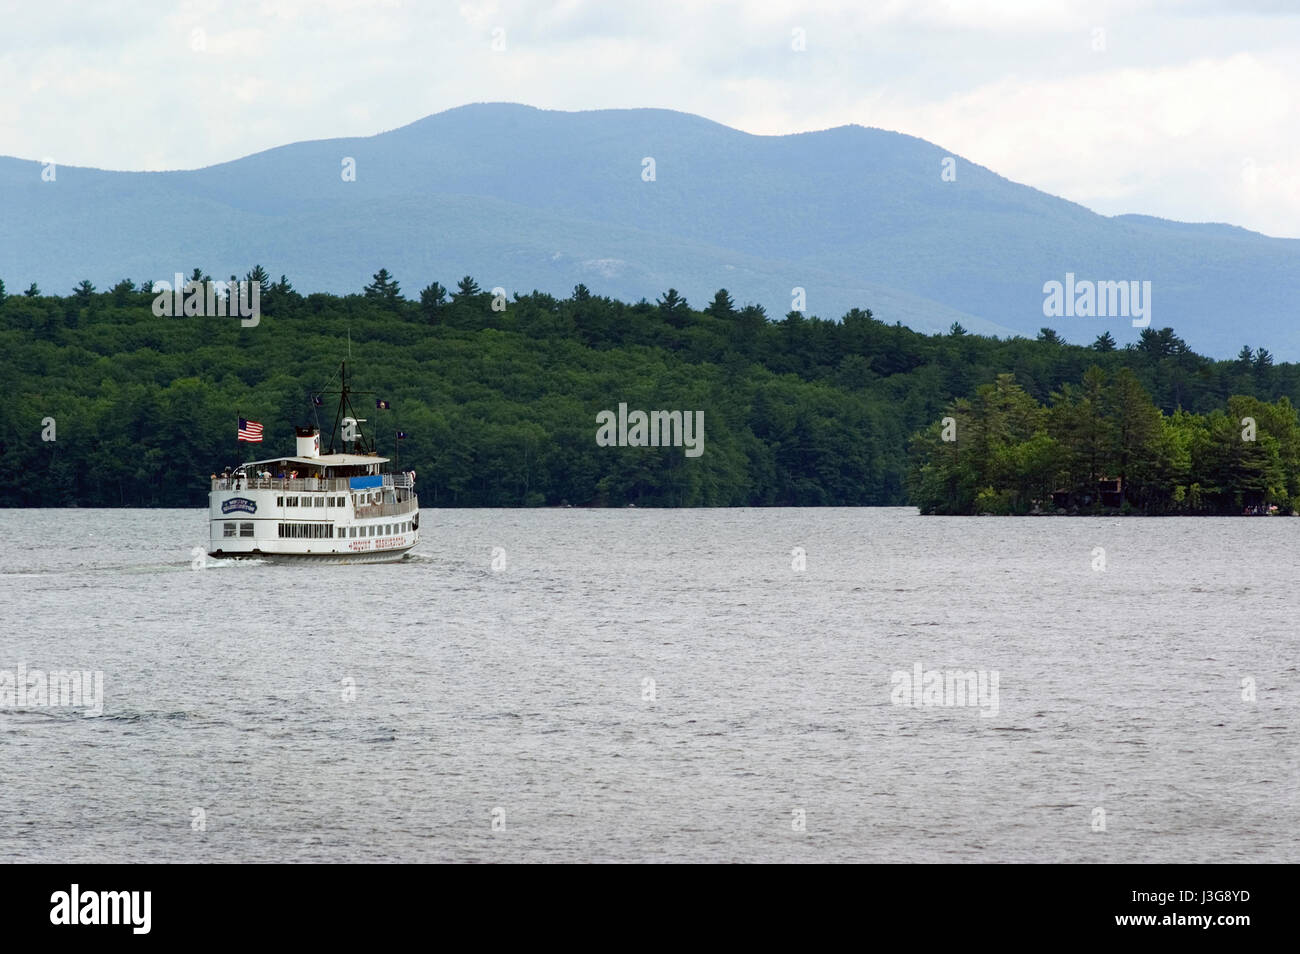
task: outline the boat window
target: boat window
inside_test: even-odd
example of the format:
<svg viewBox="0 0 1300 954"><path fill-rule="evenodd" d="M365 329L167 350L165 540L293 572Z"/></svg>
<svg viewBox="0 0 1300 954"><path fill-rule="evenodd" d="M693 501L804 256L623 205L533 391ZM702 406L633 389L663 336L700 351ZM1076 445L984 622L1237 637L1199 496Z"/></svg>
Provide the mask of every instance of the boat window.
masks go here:
<svg viewBox="0 0 1300 954"><path fill-rule="evenodd" d="M254 525L250 522L245 522L240 524L240 537L254 537Z"/></svg>
<svg viewBox="0 0 1300 954"><path fill-rule="evenodd" d="M288 507L298 507L298 497L285 497L285 505Z"/></svg>
<svg viewBox="0 0 1300 954"><path fill-rule="evenodd" d="M284 507L284 497L279 495L276 499L276 507Z"/></svg>
<svg viewBox="0 0 1300 954"><path fill-rule="evenodd" d="M223 537L234 537L236 534L236 523L223 523Z"/></svg>

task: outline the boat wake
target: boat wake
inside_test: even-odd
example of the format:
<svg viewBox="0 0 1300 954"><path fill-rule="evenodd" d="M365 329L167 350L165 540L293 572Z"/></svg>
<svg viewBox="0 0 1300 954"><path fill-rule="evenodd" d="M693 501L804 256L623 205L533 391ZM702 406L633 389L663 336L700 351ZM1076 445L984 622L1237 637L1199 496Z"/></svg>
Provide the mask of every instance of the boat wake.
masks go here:
<svg viewBox="0 0 1300 954"><path fill-rule="evenodd" d="M242 567L253 567L266 565L273 562L265 559L257 558L224 559L207 556L202 567L203 570Z"/></svg>

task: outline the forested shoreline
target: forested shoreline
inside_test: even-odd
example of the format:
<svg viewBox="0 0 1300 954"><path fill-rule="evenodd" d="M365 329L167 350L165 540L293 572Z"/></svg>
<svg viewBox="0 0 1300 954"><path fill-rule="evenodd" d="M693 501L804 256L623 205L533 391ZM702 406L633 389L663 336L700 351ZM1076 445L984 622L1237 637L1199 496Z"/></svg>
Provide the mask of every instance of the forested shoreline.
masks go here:
<svg viewBox="0 0 1300 954"><path fill-rule="evenodd" d="M0 419L1 506L202 506L209 473L243 460L291 452L294 424L313 422L312 393L327 386L351 348L354 386L391 403L366 415L382 455L400 450L401 466L417 470L423 506L839 506L915 504L928 513L1018 513L1107 509L1089 493L1103 480L1123 478L1120 509L1148 513L1236 513L1259 498L1289 510L1300 502L1296 406L1300 401L1300 370L1255 347L1226 362L1198 356L1169 329L1147 329L1135 345L1118 348L1099 320L1093 346L1066 345L1048 330L1035 339L993 339L963 332L924 335L855 308L834 322L794 312L776 318L721 291L701 309L669 289L654 301L627 303L596 295L580 284L563 300L542 292L497 297L467 276L451 290L433 281L409 298L385 270L356 295L304 294L257 268L244 277L261 281L261 320L254 328L224 317L157 317L151 280L98 289L86 281L64 296L0 288L0 373L7 391ZM675 447L598 447L595 416L622 403L634 408L703 410L706 450L692 459ZM237 415L266 425L264 445L235 444ZM1241 439L1243 416L1257 420L1256 440ZM944 417L952 418L955 440L943 440Z"/></svg>
<svg viewBox="0 0 1300 954"><path fill-rule="evenodd" d="M1095 365L1086 371L1080 384L1064 384L1046 406L1033 398L1008 373L979 388L973 398L953 401L942 421L914 439L908 485L912 502L929 514L1138 513L1153 515L1289 515L1300 509L1300 425L1295 407L1286 395L1271 403L1239 394L1228 399L1226 408L1199 415L1180 409L1167 415L1154 405L1133 370L1124 366L1109 376Z"/></svg>

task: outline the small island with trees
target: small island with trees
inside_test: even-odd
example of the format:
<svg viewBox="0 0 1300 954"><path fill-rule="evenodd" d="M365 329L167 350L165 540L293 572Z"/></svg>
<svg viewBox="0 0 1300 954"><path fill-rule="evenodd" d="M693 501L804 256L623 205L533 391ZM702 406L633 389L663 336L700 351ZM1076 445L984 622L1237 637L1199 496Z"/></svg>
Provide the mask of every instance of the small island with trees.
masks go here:
<svg viewBox="0 0 1300 954"><path fill-rule="evenodd" d="M924 514L1202 514L1291 515L1300 509L1300 434L1295 407L1285 395L1272 402L1241 394L1227 398L1226 408L1199 414L1178 407L1168 415L1155 406L1132 367L1120 367L1109 375L1096 365L1087 368L1078 384L1064 383L1044 404L1032 398L1008 372L979 387L973 397L952 401L943 420L913 439L908 494Z"/></svg>

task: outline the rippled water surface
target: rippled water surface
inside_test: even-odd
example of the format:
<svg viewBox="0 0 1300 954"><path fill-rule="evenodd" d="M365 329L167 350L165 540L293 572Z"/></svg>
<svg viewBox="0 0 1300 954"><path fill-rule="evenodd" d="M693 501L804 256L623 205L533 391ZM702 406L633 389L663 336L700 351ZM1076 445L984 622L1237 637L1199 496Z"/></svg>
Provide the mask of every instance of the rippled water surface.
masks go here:
<svg viewBox="0 0 1300 954"><path fill-rule="evenodd" d="M1300 642L1296 589L1300 519L924 519L908 509L424 511L422 545L401 565L317 568L223 563L191 568L190 548L205 543L205 511L0 511L0 671L78 669L104 672L103 714L31 705L0 707L0 861L1063 861L1292 862L1300 860L1300 790L1297 773ZM998 674L998 708L893 705L891 675L921 668Z"/></svg>

